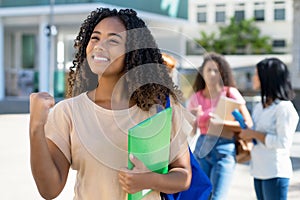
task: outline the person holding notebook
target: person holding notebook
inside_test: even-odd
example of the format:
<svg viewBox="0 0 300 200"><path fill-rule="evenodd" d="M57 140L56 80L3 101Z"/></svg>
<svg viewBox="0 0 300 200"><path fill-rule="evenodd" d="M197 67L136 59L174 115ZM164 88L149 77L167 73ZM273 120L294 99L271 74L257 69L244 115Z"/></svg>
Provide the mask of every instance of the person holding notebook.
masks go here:
<svg viewBox="0 0 300 200"><path fill-rule="evenodd" d="M47 199L52 199L58 196L63 189L67 179L70 167L77 171L74 200L84 199L127 200L127 193L135 193L144 189L153 189L144 199L161 200L160 193L175 193L189 188L191 177L190 159L186 137L191 131L194 118L180 103L181 93L174 84L168 73L160 51L150 31L134 10L130 9L115 10L117 9L100 8L91 12L82 24L74 45L76 50L75 58L69 72L67 98L55 104L53 97L44 92L30 94L30 133L31 165L32 173L41 196ZM132 155L129 156L134 166L132 170L127 169L127 134L129 129L144 120L156 114L159 106L165 107L169 96L172 109L172 125L168 174L161 175L148 170L142 162Z"/></svg>
<svg viewBox="0 0 300 200"><path fill-rule="evenodd" d="M225 120L220 123L212 115L221 97L225 97L233 99L241 105L239 109L243 116L248 127L252 127L252 122L251 117L246 107L244 99L235 87L235 83L229 64L222 55L212 52L205 54L203 62L200 68L193 86L195 92L190 98L187 106L190 111L197 117L194 130L199 129L201 134L198 138L194 152L193 151L195 157L204 171L210 179L213 187L211 197L212 200L222 200L226 199L228 193L236 162L235 159L235 144L234 133L241 130L237 121L229 121ZM223 107L224 111L227 107Z"/></svg>
<svg viewBox="0 0 300 200"><path fill-rule="evenodd" d="M290 75L287 65L277 58L267 58L257 63L255 73L252 79L253 85L253 89L260 90L261 96L261 102L254 107L252 115L254 123L254 129L245 129L240 133L240 137L246 139L254 139L258 142L253 148L251 152L251 160L250 164L251 174L254 178L254 186L257 199L270 200L286 200L289 186L289 181L292 176L293 171L290 156L290 149L292 145L293 137L298 123L299 117L297 112L291 100L294 98L294 92L292 88Z"/></svg>

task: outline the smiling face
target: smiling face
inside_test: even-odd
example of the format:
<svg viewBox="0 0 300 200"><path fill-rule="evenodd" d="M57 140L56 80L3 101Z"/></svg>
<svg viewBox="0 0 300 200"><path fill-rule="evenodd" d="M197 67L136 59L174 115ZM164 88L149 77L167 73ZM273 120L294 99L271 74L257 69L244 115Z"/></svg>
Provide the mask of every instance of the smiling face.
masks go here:
<svg viewBox="0 0 300 200"><path fill-rule="evenodd" d="M119 18L115 17L107 17L98 23L94 29L86 49L87 60L90 67L93 73L103 76L121 76L123 73L125 57L126 30L124 25Z"/></svg>

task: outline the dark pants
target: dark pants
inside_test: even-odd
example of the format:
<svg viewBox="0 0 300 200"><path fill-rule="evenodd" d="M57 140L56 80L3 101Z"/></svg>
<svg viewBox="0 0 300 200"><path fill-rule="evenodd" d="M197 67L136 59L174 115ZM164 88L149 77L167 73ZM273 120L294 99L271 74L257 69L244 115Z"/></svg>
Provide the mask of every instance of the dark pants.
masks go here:
<svg viewBox="0 0 300 200"><path fill-rule="evenodd" d="M263 180L254 178L254 184L256 195L258 200L286 200L287 198L288 189L289 185L289 178L275 178Z"/></svg>

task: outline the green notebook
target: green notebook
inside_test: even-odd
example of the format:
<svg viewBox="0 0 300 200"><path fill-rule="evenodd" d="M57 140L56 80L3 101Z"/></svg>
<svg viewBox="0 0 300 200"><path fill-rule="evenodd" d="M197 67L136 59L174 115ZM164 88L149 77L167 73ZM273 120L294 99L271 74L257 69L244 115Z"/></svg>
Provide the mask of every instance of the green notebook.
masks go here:
<svg viewBox="0 0 300 200"><path fill-rule="evenodd" d="M146 165L148 169L157 173L164 174L168 172L170 141L172 118L172 108L170 107L165 109L149 118L141 122L128 130L128 155L132 154L140 160ZM140 200L152 190L144 190L133 194L128 194L128 200ZM128 156L128 167L128 168L132 170L133 166Z"/></svg>

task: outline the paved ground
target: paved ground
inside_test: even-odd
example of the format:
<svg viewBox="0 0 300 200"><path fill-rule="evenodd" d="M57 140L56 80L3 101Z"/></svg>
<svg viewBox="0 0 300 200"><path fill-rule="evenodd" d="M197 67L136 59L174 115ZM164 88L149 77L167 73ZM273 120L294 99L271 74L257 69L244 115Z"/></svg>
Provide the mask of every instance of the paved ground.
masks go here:
<svg viewBox="0 0 300 200"><path fill-rule="evenodd" d="M1 136L0 145L0 158L1 162L0 169L0 200L39 200L43 199L39 195L35 186L34 181L31 175L29 159L29 145L28 128L29 114L11 114L9 115L0 115L0 132ZM249 174L249 169L248 165L238 165L236 171L229 197L230 200L255 200L255 195L252 182L252 178ZM294 176L291 180L291 184L289 194L289 200L294 200L299 199L300 193L300 134L299 132L295 134L291 157L292 156L294 171ZM57 199L62 200L72 199L73 193L73 186L75 178L75 173L71 170L67 184L64 190Z"/></svg>

